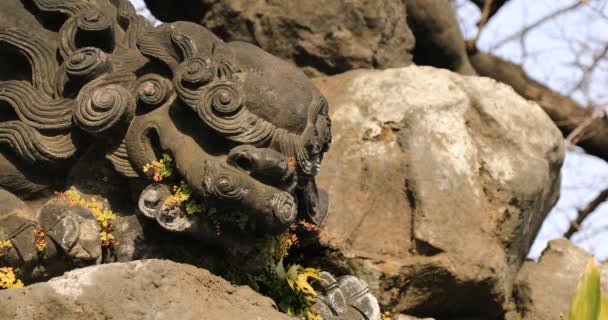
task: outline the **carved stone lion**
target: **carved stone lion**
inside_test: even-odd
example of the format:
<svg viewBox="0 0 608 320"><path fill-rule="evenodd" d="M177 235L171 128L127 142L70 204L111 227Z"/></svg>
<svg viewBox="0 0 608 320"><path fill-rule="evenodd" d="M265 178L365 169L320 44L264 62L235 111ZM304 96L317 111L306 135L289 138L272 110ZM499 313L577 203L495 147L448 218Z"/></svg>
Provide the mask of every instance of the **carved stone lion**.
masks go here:
<svg viewBox="0 0 608 320"><path fill-rule="evenodd" d="M326 202L316 189L315 176L331 141L327 101L300 70L252 45L241 42L225 43L203 27L189 22L177 22L154 27L145 19L137 15L128 0L39 0L23 1L11 0L0 5L0 51L0 148L0 240L10 240L14 249L3 252L3 259L17 268L26 282L43 279L77 266L99 262L102 256L98 226L100 219L84 206L70 206L60 199L48 199L49 191L65 189L67 172L77 163L86 162L89 149L102 150L97 156L107 159L117 174L130 180L139 199L137 206L140 217L155 220L163 229L193 235L201 240L223 242L223 247L238 246L260 235L282 233L297 220L304 219L320 225L326 212ZM166 153L175 163L175 175L184 182L203 210L214 210L215 216L235 212L246 215L250 227L246 231L229 227L226 237L217 238L209 215L190 215L179 206L169 206L166 201L172 192L167 184L151 181L153 173L144 169L148 164L157 162ZM337 305L328 298L324 305L335 314L353 299L371 299L362 282L348 280L354 291L345 290ZM18 198L48 201L39 207L27 205ZM373 318L377 318L377 304L366 302ZM6 13L14 13L18 18L9 18ZM44 244L35 251L34 244Z"/></svg>
<svg viewBox="0 0 608 320"><path fill-rule="evenodd" d="M120 175L135 180L146 180L151 173L143 171L144 166L155 161L164 153L170 154L175 162L177 172L206 207L245 212L255 221L255 231L261 233L281 233L300 216L318 224L325 214L320 205L314 179L331 139L327 103L318 91L298 69L252 45L240 42L225 43L201 26L184 21L153 27L143 18L137 15L129 1L63 1L35 0L31 9L41 24L33 27L55 28L54 39L43 39L25 29L10 27L0 27L0 44L28 61L21 69L32 72L24 81L22 72L0 83L0 100L3 106L0 125L0 172L0 187L23 198L31 198L45 190L61 187L61 181L48 182L49 172L64 172L91 146L104 145L106 158ZM156 219L165 228L176 231L194 228L200 218L166 210L159 199L165 193L157 184L143 190L140 208L145 215Z"/></svg>

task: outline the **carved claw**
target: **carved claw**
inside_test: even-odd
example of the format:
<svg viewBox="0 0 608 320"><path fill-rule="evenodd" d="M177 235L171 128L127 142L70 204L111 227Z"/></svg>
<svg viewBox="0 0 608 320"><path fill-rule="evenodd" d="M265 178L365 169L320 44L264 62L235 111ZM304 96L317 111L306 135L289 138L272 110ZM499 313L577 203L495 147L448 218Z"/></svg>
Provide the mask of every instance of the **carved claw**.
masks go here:
<svg viewBox="0 0 608 320"><path fill-rule="evenodd" d="M95 216L91 211L81 205L69 206L63 201L59 199L52 199L41 208L38 219L47 236L63 250L75 266L83 266L93 264L99 262L102 256L101 247L101 239Z"/></svg>
<svg viewBox="0 0 608 320"><path fill-rule="evenodd" d="M151 184L144 189L140 195L138 202L138 208L141 213L148 218L155 219L158 211L164 202L171 194L171 193L168 187L162 184Z"/></svg>
<svg viewBox="0 0 608 320"><path fill-rule="evenodd" d="M183 212L181 208L177 206L169 206L163 203L157 211L156 214L156 219L160 226L167 230L177 232L182 232L190 230L195 227L195 218Z"/></svg>
<svg viewBox="0 0 608 320"><path fill-rule="evenodd" d="M281 225L288 226L295 220L297 213L297 205L293 197L289 194L285 192L277 193L273 195L270 201L273 209L274 218L275 216L281 224Z"/></svg>
<svg viewBox="0 0 608 320"><path fill-rule="evenodd" d="M4 252L3 260L8 266L19 269L19 275L25 282L60 274L71 268L100 262L102 256L101 249L101 241L96 219L91 211L79 205L69 207L63 200L55 199L50 200L36 213L27 205L10 193L0 189L0 239L10 241L11 245L10 249Z"/></svg>
<svg viewBox="0 0 608 320"><path fill-rule="evenodd" d="M304 219L308 220L313 223L319 226L323 225L328 211L328 194L323 190L318 190L314 178L309 178L300 185L299 184L297 192L300 209Z"/></svg>
<svg viewBox="0 0 608 320"><path fill-rule="evenodd" d="M317 298L317 302L313 307L325 320L381 320L381 313L377 300L370 292L365 282L357 277L349 275L340 277L336 280L332 275L327 272L323 271L320 275L323 281L319 281L315 284L320 294Z"/></svg>

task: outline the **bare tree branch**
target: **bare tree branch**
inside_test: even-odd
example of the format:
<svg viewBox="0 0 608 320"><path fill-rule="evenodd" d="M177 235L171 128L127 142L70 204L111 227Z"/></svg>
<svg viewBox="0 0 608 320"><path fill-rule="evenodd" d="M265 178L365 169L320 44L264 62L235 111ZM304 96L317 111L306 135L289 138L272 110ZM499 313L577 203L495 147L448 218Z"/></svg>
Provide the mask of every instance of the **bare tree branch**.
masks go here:
<svg viewBox="0 0 608 320"><path fill-rule="evenodd" d="M466 45L469 51L476 47L477 42L490 16L490 13L494 0L485 0L480 21L478 23L478 27L476 35L474 38L466 41Z"/></svg>
<svg viewBox="0 0 608 320"><path fill-rule="evenodd" d="M572 87L568 93L568 95L572 95L575 91L581 89L588 80L590 75L597 67L601 60L605 59L608 54L608 43L603 48L600 53L594 56L592 61L589 65L585 66L581 66L583 73L579 82Z"/></svg>
<svg viewBox="0 0 608 320"><path fill-rule="evenodd" d="M571 225L564 235L564 237L569 239L575 232L579 231L582 223L587 217L597 209L597 207L608 199L608 189L605 189L584 208L580 210L578 210L578 214L575 220L571 221Z"/></svg>
<svg viewBox="0 0 608 320"><path fill-rule="evenodd" d="M592 117L588 118L580 124L580 125L570 132L566 138L567 141L574 145L578 144L579 142L588 138L594 134L589 129L593 124L596 120L602 116L600 112L595 112Z"/></svg>
<svg viewBox="0 0 608 320"><path fill-rule="evenodd" d="M496 0L492 1L484 0L471 0L471 2L472 2L482 10L483 10L487 2L492 2L492 3L489 7L488 15L488 19L492 17L493 15L497 13L500 8L510 0Z"/></svg>

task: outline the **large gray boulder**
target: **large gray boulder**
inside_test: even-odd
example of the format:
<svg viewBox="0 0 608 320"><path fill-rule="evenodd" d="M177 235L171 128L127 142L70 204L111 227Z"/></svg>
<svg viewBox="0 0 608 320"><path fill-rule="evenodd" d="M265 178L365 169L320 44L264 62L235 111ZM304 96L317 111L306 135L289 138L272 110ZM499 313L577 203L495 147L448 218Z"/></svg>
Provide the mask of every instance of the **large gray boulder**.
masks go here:
<svg viewBox="0 0 608 320"><path fill-rule="evenodd" d="M525 262L518 276L514 294L517 300L519 312L524 320L543 319L560 319L560 315L568 315L573 295L580 278L591 255L575 245L566 239L551 240L538 262L532 261ZM605 264L601 266L602 289L605 289L608 282L608 265Z"/></svg>
<svg viewBox="0 0 608 320"><path fill-rule="evenodd" d="M275 310L271 300L256 293L248 287L237 287L203 269L166 260L145 260L136 262L106 264L74 270L47 282L31 285L24 288L0 291L0 319L28 320L59 319L65 320L78 319L96 320L101 319L140 319L170 320L174 319L193 320L244 319L287 320L292 318Z"/></svg>
<svg viewBox="0 0 608 320"><path fill-rule="evenodd" d="M252 43L275 55L291 61L304 69L309 75L334 74L357 68L385 68L409 65L412 58L410 53L414 45L414 38L406 22L406 9L402 0L309 0L305 1L265 0L178 0L174 1L156 0L146 0L148 7L157 18L164 21L189 20L199 23L213 31L218 36L229 41L240 40Z"/></svg>
<svg viewBox="0 0 608 320"><path fill-rule="evenodd" d="M559 173L564 154L561 134L543 111L535 104L520 97L509 87L487 78L466 77L444 70L425 67L410 66L405 68L384 70L361 70L314 80L329 101L334 135L331 150L325 157L318 182L330 195L330 207L321 241L326 248L321 260L329 267L364 278L385 309L422 316L449 317L453 315L491 318L513 307L511 297L515 277L545 217L559 196Z"/></svg>

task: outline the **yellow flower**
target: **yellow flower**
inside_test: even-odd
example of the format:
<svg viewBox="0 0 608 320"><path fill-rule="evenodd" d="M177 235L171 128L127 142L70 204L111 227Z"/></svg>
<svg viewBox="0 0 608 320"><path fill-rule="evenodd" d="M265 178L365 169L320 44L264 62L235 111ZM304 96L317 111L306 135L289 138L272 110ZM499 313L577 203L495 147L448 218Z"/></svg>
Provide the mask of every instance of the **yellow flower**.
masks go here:
<svg viewBox="0 0 608 320"><path fill-rule="evenodd" d="M106 247L109 246L114 246L118 244L111 232L113 229L112 222L117 217L115 213L108 209L104 209L104 203L93 196L88 200L84 198L74 189L70 189L64 193L59 195L59 197L67 201L69 205L74 205L79 204L90 210L95 216L100 233L102 242L102 246Z"/></svg>
<svg viewBox="0 0 608 320"><path fill-rule="evenodd" d="M0 288L4 289L8 289L19 288L23 287L23 284L21 280L18 279L17 280L12 268L0 268Z"/></svg>

